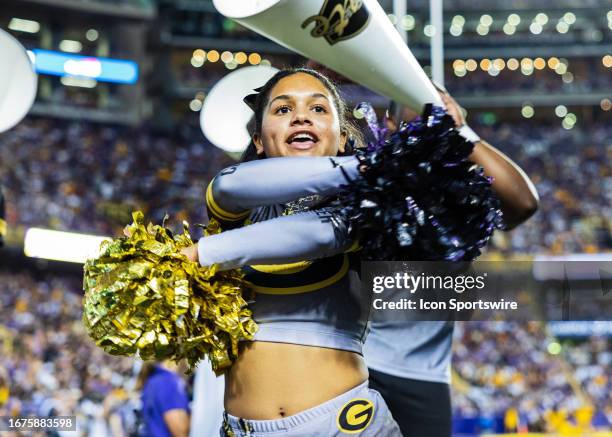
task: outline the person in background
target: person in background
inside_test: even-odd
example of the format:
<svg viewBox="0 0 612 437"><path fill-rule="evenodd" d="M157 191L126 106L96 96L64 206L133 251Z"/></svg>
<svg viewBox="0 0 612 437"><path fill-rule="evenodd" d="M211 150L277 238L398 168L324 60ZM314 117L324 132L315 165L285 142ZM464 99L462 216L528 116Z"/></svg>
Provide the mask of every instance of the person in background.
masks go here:
<svg viewBox="0 0 612 437"><path fill-rule="evenodd" d="M450 437L452 429L452 416L450 391L452 344L454 321L434 321L408 322L372 322L371 329L364 346L364 356L369 369L370 386L381 393L405 436L416 437ZM539 197L530 179L512 160L479 137L467 124L459 105L444 89L436 85L448 112L454 119L458 131L466 138L476 144L469 159L485 168L485 174L495 177L492 185L500 199L506 230L512 229L524 222L535 213L538 207ZM418 115L408 109L391 107L389 112L395 112L388 123L388 128L395 131L398 127L395 120L410 120Z"/></svg>
<svg viewBox="0 0 612 437"><path fill-rule="evenodd" d="M179 375L180 367L168 361L163 363L151 362L144 362L138 378L137 388L142 389L142 410L141 415L142 429L141 436L146 437L188 437L190 427L190 418L189 399L185 382Z"/></svg>

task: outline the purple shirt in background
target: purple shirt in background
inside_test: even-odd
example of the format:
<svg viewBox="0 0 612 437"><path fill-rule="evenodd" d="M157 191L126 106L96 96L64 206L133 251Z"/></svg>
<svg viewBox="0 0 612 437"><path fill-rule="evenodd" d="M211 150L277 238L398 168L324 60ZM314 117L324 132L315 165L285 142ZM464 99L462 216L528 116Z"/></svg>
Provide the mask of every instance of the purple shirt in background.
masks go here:
<svg viewBox="0 0 612 437"><path fill-rule="evenodd" d="M175 409L181 409L189 411L189 401L184 380L174 373L160 366L155 366L155 370L151 374L145 383L142 394L142 404L143 436L152 437L171 437L171 433L165 423L163 416L167 411Z"/></svg>

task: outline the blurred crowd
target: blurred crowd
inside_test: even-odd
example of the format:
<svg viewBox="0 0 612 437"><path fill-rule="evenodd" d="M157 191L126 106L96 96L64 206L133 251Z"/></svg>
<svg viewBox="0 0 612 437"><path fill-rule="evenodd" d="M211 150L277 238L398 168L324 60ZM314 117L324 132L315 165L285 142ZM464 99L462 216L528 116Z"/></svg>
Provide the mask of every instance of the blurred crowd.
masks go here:
<svg viewBox="0 0 612 437"><path fill-rule="evenodd" d="M143 128L137 130L84 123L38 118L32 118L22 123L14 129L0 136L0 179L5 187L8 226L41 226L61 230L81 231L103 235L116 235L131 219L131 212L138 209L143 210L149 219L160 223L166 212L170 213L172 224L187 220L193 224L205 221L203 195L207 183L217 171L232 162L225 154L200 140L192 141L155 136Z"/></svg>
<svg viewBox="0 0 612 437"><path fill-rule="evenodd" d="M585 432L600 428L609 428L612 423L612 381L606 370L612 365L612 341L608 338L593 337L563 349L554 339L547 335L545 325L535 322L524 324L509 322L471 322L458 324L454 345L453 368L460 380L467 383L466 388L456 383L453 398L454 414L463 417L485 417L496 419L506 431L556 432L566 436L568 432ZM495 420L491 420L490 428L494 428Z"/></svg>
<svg viewBox="0 0 612 437"><path fill-rule="evenodd" d="M106 355L86 335L81 320L80 282L78 278L51 276L36 278L29 273L0 271L0 415L37 415L48 416L77 415L79 435L94 437L111 435L120 437L136 435L140 422L140 394L136 385L139 363L133 359ZM541 431L566 433L570 431L609 428L612 424L612 382L608 370L612 364L612 344L610 339L595 337L562 343L556 351L549 346L557 341L548 335L544 324L534 322L526 324L507 322L463 322L457 324L453 361L454 374L453 399L454 417L458 420L479 419L479 430L501 430L494 423L502 424L505 431Z"/></svg>
<svg viewBox="0 0 612 437"><path fill-rule="evenodd" d="M612 250L612 168L610 164L612 157L612 126L603 123L566 130L555 124L524 122L509 124L505 123L489 126L474 124L476 131L484 138L510 156L530 177L536 186L540 199L539 211L528 221L512 232L496 234L493 248L507 254L528 254L547 253L556 254L579 253L592 253Z"/></svg>
<svg viewBox="0 0 612 437"><path fill-rule="evenodd" d="M0 416L34 415L46 417L51 416L76 416L78 434L72 432L65 435L84 435L93 437L118 436L127 436L126 430L134 430L137 425L138 396L133 393L135 360L107 355L90 341L85 332L81 319L82 310L79 280L62 277L46 277L37 281L31 274L0 270Z"/></svg>
<svg viewBox="0 0 612 437"><path fill-rule="evenodd" d="M118 235L122 227L131 221L131 211L141 209L151 221L160 222L168 212L176 229L184 219L192 224L205 222L204 189L215 173L234 162L218 149L206 143L199 132L182 138L153 135L146 127L136 129L41 118L29 118L14 129L0 136L0 181L5 187L8 227L37 226L107 235ZM521 166L534 182L541 199L539 212L524 225L509 233L496 233L492 249L506 254L567 253L608 251L612 249L612 169L609 164L612 157L612 126L600 123L563 130L559 126L533 122L480 125L474 121L473 126L482 137L505 152Z"/></svg>

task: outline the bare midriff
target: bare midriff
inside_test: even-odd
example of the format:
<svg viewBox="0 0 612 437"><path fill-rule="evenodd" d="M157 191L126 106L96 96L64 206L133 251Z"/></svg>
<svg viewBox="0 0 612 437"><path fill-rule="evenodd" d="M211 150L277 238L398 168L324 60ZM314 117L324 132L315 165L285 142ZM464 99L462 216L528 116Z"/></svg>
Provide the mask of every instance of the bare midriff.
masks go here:
<svg viewBox="0 0 612 437"><path fill-rule="evenodd" d="M225 409L231 415L246 419L259 420L267 420L278 419L293 415L328 401L357 386L368 378L368 371L362 356L353 352L292 344L264 342L246 342L241 344L240 356L226 375L225 390Z"/></svg>

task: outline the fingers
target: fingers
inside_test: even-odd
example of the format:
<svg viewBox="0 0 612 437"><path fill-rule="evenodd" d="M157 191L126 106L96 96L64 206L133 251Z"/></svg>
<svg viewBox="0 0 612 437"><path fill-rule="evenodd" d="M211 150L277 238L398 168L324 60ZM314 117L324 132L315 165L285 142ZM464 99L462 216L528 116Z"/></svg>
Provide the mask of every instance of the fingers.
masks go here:
<svg viewBox="0 0 612 437"><path fill-rule="evenodd" d="M194 262L198 262L198 248L197 244L184 248L180 250L180 253L186 256L190 261Z"/></svg>
<svg viewBox="0 0 612 437"><path fill-rule="evenodd" d="M463 126L466 122L461 108L454 98L448 94L441 93L442 100L446 107L447 112L452 116L454 120L457 127Z"/></svg>

